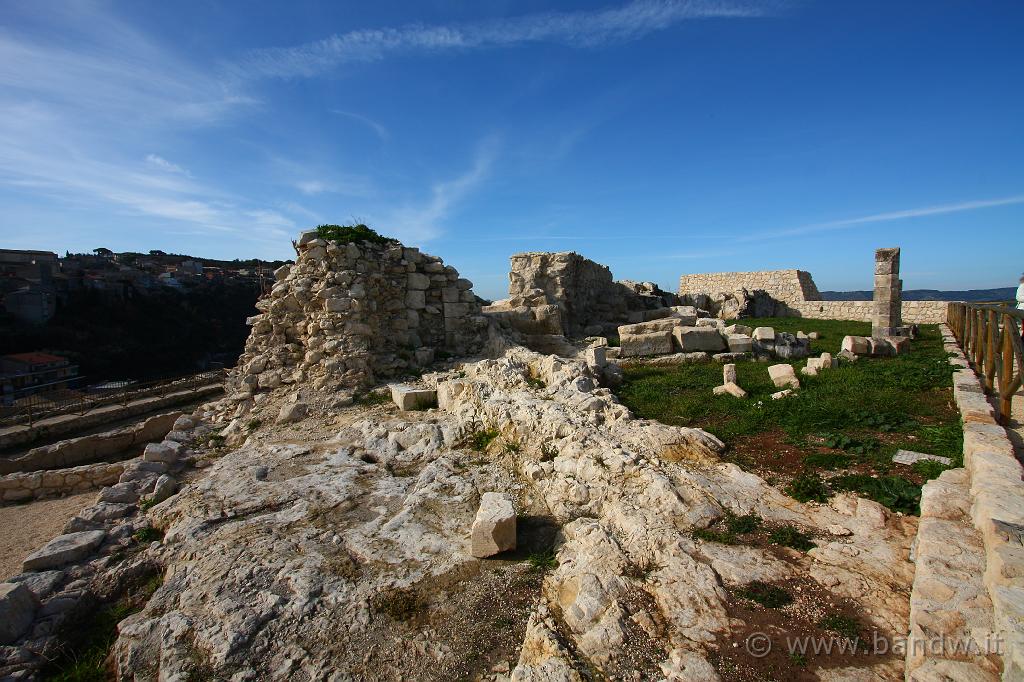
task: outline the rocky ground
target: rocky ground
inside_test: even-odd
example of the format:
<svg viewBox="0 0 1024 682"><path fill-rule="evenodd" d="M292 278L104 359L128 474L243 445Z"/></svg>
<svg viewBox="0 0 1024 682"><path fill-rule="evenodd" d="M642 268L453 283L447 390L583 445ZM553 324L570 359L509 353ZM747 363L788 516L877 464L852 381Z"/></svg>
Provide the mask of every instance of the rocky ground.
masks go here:
<svg viewBox="0 0 1024 682"><path fill-rule="evenodd" d="M123 677L174 679L508 679L523 680L626 679L755 679L779 661L738 655L748 633L762 629L776 638L780 621L816 622L827 604L856 614L863 625L890 635L906 632L912 565L907 559L917 520L891 516L876 502L839 495L830 506L801 505L734 465L719 462L722 444L706 432L633 419L582 361L568 361L515 348L496 360L486 360L422 380L439 391L441 409L403 413L370 397L347 406L337 396L283 386L269 393L228 397L198 414L211 425L235 424L226 443L200 448L202 475L147 514L165 536L146 556L166 568L164 581L142 611L122 622L114 656ZM469 554L469 531L482 492L510 493L519 513L519 550L480 561ZM692 532L744 513L760 515L767 527L795 526L813 537L817 547L807 552L756 543L732 545L700 539ZM812 660L807 673L825 679L901 679L903 661L892 656L855 660L833 657ZM768 610L736 596L753 581L785 585L799 598L780 610Z"/></svg>

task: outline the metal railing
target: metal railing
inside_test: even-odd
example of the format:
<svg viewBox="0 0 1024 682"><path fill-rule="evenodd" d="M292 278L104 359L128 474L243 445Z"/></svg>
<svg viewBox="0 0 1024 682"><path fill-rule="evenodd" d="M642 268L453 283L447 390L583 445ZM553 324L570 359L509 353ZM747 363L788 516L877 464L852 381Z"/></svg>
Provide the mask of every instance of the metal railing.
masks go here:
<svg viewBox="0 0 1024 682"><path fill-rule="evenodd" d="M162 378L149 381L128 383L98 390L80 389L58 389L42 393L34 393L21 398L8 405L0 405L0 428L23 424L32 425L40 420L56 416L69 414L84 415L100 407L115 404L127 405L135 400L150 397L161 397L174 393L188 391L197 392L201 387L225 381L226 369L218 369L193 374Z"/></svg>
<svg viewBox="0 0 1024 682"><path fill-rule="evenodd" d="M1024 346L1021 335L1021 325L1024 320L1024 311L1000 305L961 303L950 303L947 310L947 322L964 351L965 355L981 378L986 391L996 394L999 400L998 407L1000 421L1005 424L1009 421L1013 396L1021 387L1024 374Z"/></svg>

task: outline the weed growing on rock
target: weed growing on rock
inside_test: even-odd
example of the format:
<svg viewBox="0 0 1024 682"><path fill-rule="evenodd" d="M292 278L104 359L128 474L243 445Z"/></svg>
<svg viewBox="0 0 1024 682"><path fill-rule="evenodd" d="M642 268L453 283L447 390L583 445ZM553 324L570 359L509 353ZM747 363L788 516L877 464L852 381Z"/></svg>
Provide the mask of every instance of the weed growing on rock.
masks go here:
<svg viewBox="0 0 1024 682"><path fill-rule="evenodd" d="M851 474L834 478L829 482L834 491L847 491L860 493L892 510L908 514L917 514L919 510L921 491L920 487L898 476L884 476L876 478L871 476L860 474Z"/></svg>
<svg viewBox="0 0 1024 682"><path fill-rule="evenodd" d="M849 640L856 639L859 635L859 623L854 619L841 614L829 614L822 619L819 625L822 629L828 630L837 633L842 637Z"/></svg>
<svg viewBox="0 0 1024 682"><path fill-rule="evenodd" d="M540 461L545 462L552 461L557 457L558 453L557 449L553 443L549 442L546 442L541 444L541 454Z"/></svg>
<svg viewBox="0 0 1024 682"><path fill-rule="evenodd" d="M749 514L737 516L729 512L726 517L726 525L729 532L738 535L752 533L758 530L762 523L762 518L755 514Z"/></svg>
<svg viewBox="0 0 1024 682"><path fill-rule="evenodd" d="M741 597L755 602L768 608L777 609L792 603L793 599L789 592L777 586L760 581L753 581L737 591L737 595Z"/></svg>
<svg viewBox="0 0 1024 682"><path fill-rule="evenodd" d="M786 525L772 531L769 537L769 541L774 544L788 547L802 551L808 551L816 546L812 541L810 536L793 526Z"/></svg>
<svg viewBox="0 0 1024 682"><path fill-rule="evenodd" d="M527 560L534 571L545 571L557 568L558 564L555 553L553 549L549 549L530 554Z"/></svg>
<svg viewBox="0 0 1024 682"><path fill-rule="evenodd" d="M147 526L136 531L132 536L135 541L141 543L147 543L157 541L161 541L163 538L163 533L153 527Z"/></svg>
<svg viewBox="0 0 1024 682"><path fill-rule="evenodd" d="M481 452L485 451L494 440L499 436L499 432L495 429L485 429L475 431L470 437L470 445L472 449Z"/></svg>
<svg viewBox="0 0 1024 682"><path fill-rule="evenodd" d="M709 528L704 529L697 529L693 530L692 535L696 539L708 542L716 542L722 544L734 544L736 540L735 534L716 530Z"/></svg>

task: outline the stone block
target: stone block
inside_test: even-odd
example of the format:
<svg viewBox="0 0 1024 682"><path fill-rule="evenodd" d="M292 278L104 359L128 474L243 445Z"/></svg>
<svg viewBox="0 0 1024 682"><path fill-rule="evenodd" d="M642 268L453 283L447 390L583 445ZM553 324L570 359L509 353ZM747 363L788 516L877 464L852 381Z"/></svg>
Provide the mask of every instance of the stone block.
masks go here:
<svg viewBox="0 0 1024 682"><path fill-rule="evenodd" d="M894 354L893 350L886 338L877 338L873 336L869 339L870 351L870 355L877 357L887 357Z"/></svg>
<svg viewBox="0 0 1024 682"><path fill-rule="evenodd" d="M471 555L478 558L490 557L505 551L513 550L516 546L516 516L512 498L505 493L487 492L482 496L479 508L474 519L471 532Z"/></svg>
<svg viewBox="0 0 1024 682"><path fill-rule="evenodd" d="M820 354L820 369L829 369L834 367L838 365L837 361L835 361L830 353L824 352Z"/></svg>
<svg viewBox="0 0 1024 682"><path fill-rule="evenodd" d="M409 289L406 294L406 306L411 309L417 310L426 308L425 292L421 290L415 290Z"/></svg>
<svg viewBox="0 0 1024 682"><path fill-rule="evenodd" d="M777 388L788 387L796 389L800 387L799 381L792 366L788 364L778 364L768 367L769 376Z"/></svg>
<svg viewBox="0 0 1024 682"><path fill-rule="evenodd" d="M634 357L667 354L673 352L673 336L670 331L660 332L620 335L620 357Z"/></svg>
<svg viewBox="0 0 1024 682"><path fill-rule="evenodd" d="M749 336L737 334L731 334L726 339L729 351L733 353L749 353L753 351L753 339Z"/></svg>
<svg viewBox="0 0 1024 682"><path fill-rule="evenodd" d="M303 402L295 402L284 405L280 410L277 420L278 423L290 423L300 421L308 415L308 405Z"/></svg>
<svg viewBox="0 0 1024 682"><path fill-rule="evenodd" d="M143 455L143 460L151 462L159 462L169 464L173 464L178 462L183 454L184 448L181 443L173 441L164 441L160 443L151 443L146 446Z"/></svg>
<svg viewBox="0 0 1024 682"><path fill-rule="evenodd" d="M685 326L694 326L697 319L697 311L695 307L691 306L674 306L669 309L672 311L670 317L678 320Z"/></svg>
<svg viewBox="0 0 1024 682"><path fill-rule="evenodd" d="M58 536L25 558L23 562L23 571L43 570L60 566L68 563L80 561L91 554L104 540L106 532L102 530L95 530L67 534Z"/></svg>
<svg viewBox="0 0 1024 682"><path fill-rule="evenodd" d="M410 272L407 276L407 288L410 290L425 290L430 288L430 277L424 274L416 272Z"/></svg>
<svg viewBox="0 0 1024 682"><path fill-rule="evenodd" d="M728 347L717 327L684 327L676 327L673 333L677 348L683 352L693 352L697 351L714 352L724 351Z"/></svg>
<svg viewBox="0 0 1024 682"><path fill-rule="evenodd" d="M588 366L601 368L607 364L607 348L604 346L596 346L585 349L584 353L584 358Z"/></svg>
<svg viewBox="0 0 1024 682"><path fill-rule="evenodd" d="M892 350L893 354L899 355L910 351L911 347L911 338L904 336L892 336L885 339Z"/></svg>
<svg viewBox="0 0 1024 682"><path fill-rule="evenodd" d="M867 355L871 353L871 344L868 338L859 336L853 336L847 335L843 340L841 346L842 351L847 351L855 355Z"/></svg>
<svg viewBox="0 0 1024 682"><path fill-rule="evenodd" d="M390 387L392 400L403 411L421 410L437 406L438 402L438 391L433 389L416 388L400 384L392 384Z"/></svg>
<svg viewBox="0 0 1024 682"><path fill-rule="evenodd" d="M33 622L38 604L35 596L24 584L4 582L0 584L0 645L6 645L15 642L20 636L26 632Z"/></svg>
<svg viewBox="0 0 1024 682"><path fill-rule="evenodd" d="M918 461L929 460L936 461L948 466L952 463L951 458L935 455L900 449L893 455L892 460L895 463L911 465Z"/></svg>
<svg viewBox="0 0 1024 682"><path fill-rule="evenodd" d="M442 382L437 385L437 395L438 407L443 410L450 410L454 405L455 400L470 386L466 381L458 380Z"/></svg>
<svg viewBox="0 0 1024 682"><path fill-rule="evenodd" d="M739 324L734 324L726 327L724 332L728 335L740 335L751 336L753 329L747 326Z"/></svg>
<svg viewBox="0 0 1024 682"><path fill-rule="evenodd" d="M713 390L714 395L730 395L737 398L745 398L747 395L746 391L733 382L728 382L720 386L715 387Z"/></svg>
<svg viewBox="0 0 1024 682"><path fill-rule="evenodd" d="M753 339L758 341L774 343L776 334L774 329L770 327L758 327L753 330L752 335Z"/></svg>
<svg viewBox="0 0 1024 682"><path fill-rule="evenodd" d="M618 327L618 331L620 338L625 334L628 335L645 334L657 332L670 332L683 325L680 319L671 317L628 325L622 325Z"/></svg>

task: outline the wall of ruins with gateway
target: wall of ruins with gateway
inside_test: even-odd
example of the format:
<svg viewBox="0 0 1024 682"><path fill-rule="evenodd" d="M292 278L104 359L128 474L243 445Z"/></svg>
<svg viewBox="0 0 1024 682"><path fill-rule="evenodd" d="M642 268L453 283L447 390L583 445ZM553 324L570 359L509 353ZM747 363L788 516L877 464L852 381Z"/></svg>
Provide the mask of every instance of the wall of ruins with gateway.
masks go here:
<svg viewBox="0 0 1024 682"><path fill-rule="evenodd" d="M821 319L835 319L871 322L873 313L872 300L846 301L823 301L809 272L792 269L771 271L708 273L683 275L680 279L679 295L705 294L710 295L735 291L742 288L751 291L759 289L766 291L772 298L786 304L784 309L780 306L775 310L775 315ZM947 301L902 301L902 321L907 324L934 324L946 321Z"/></svg>

